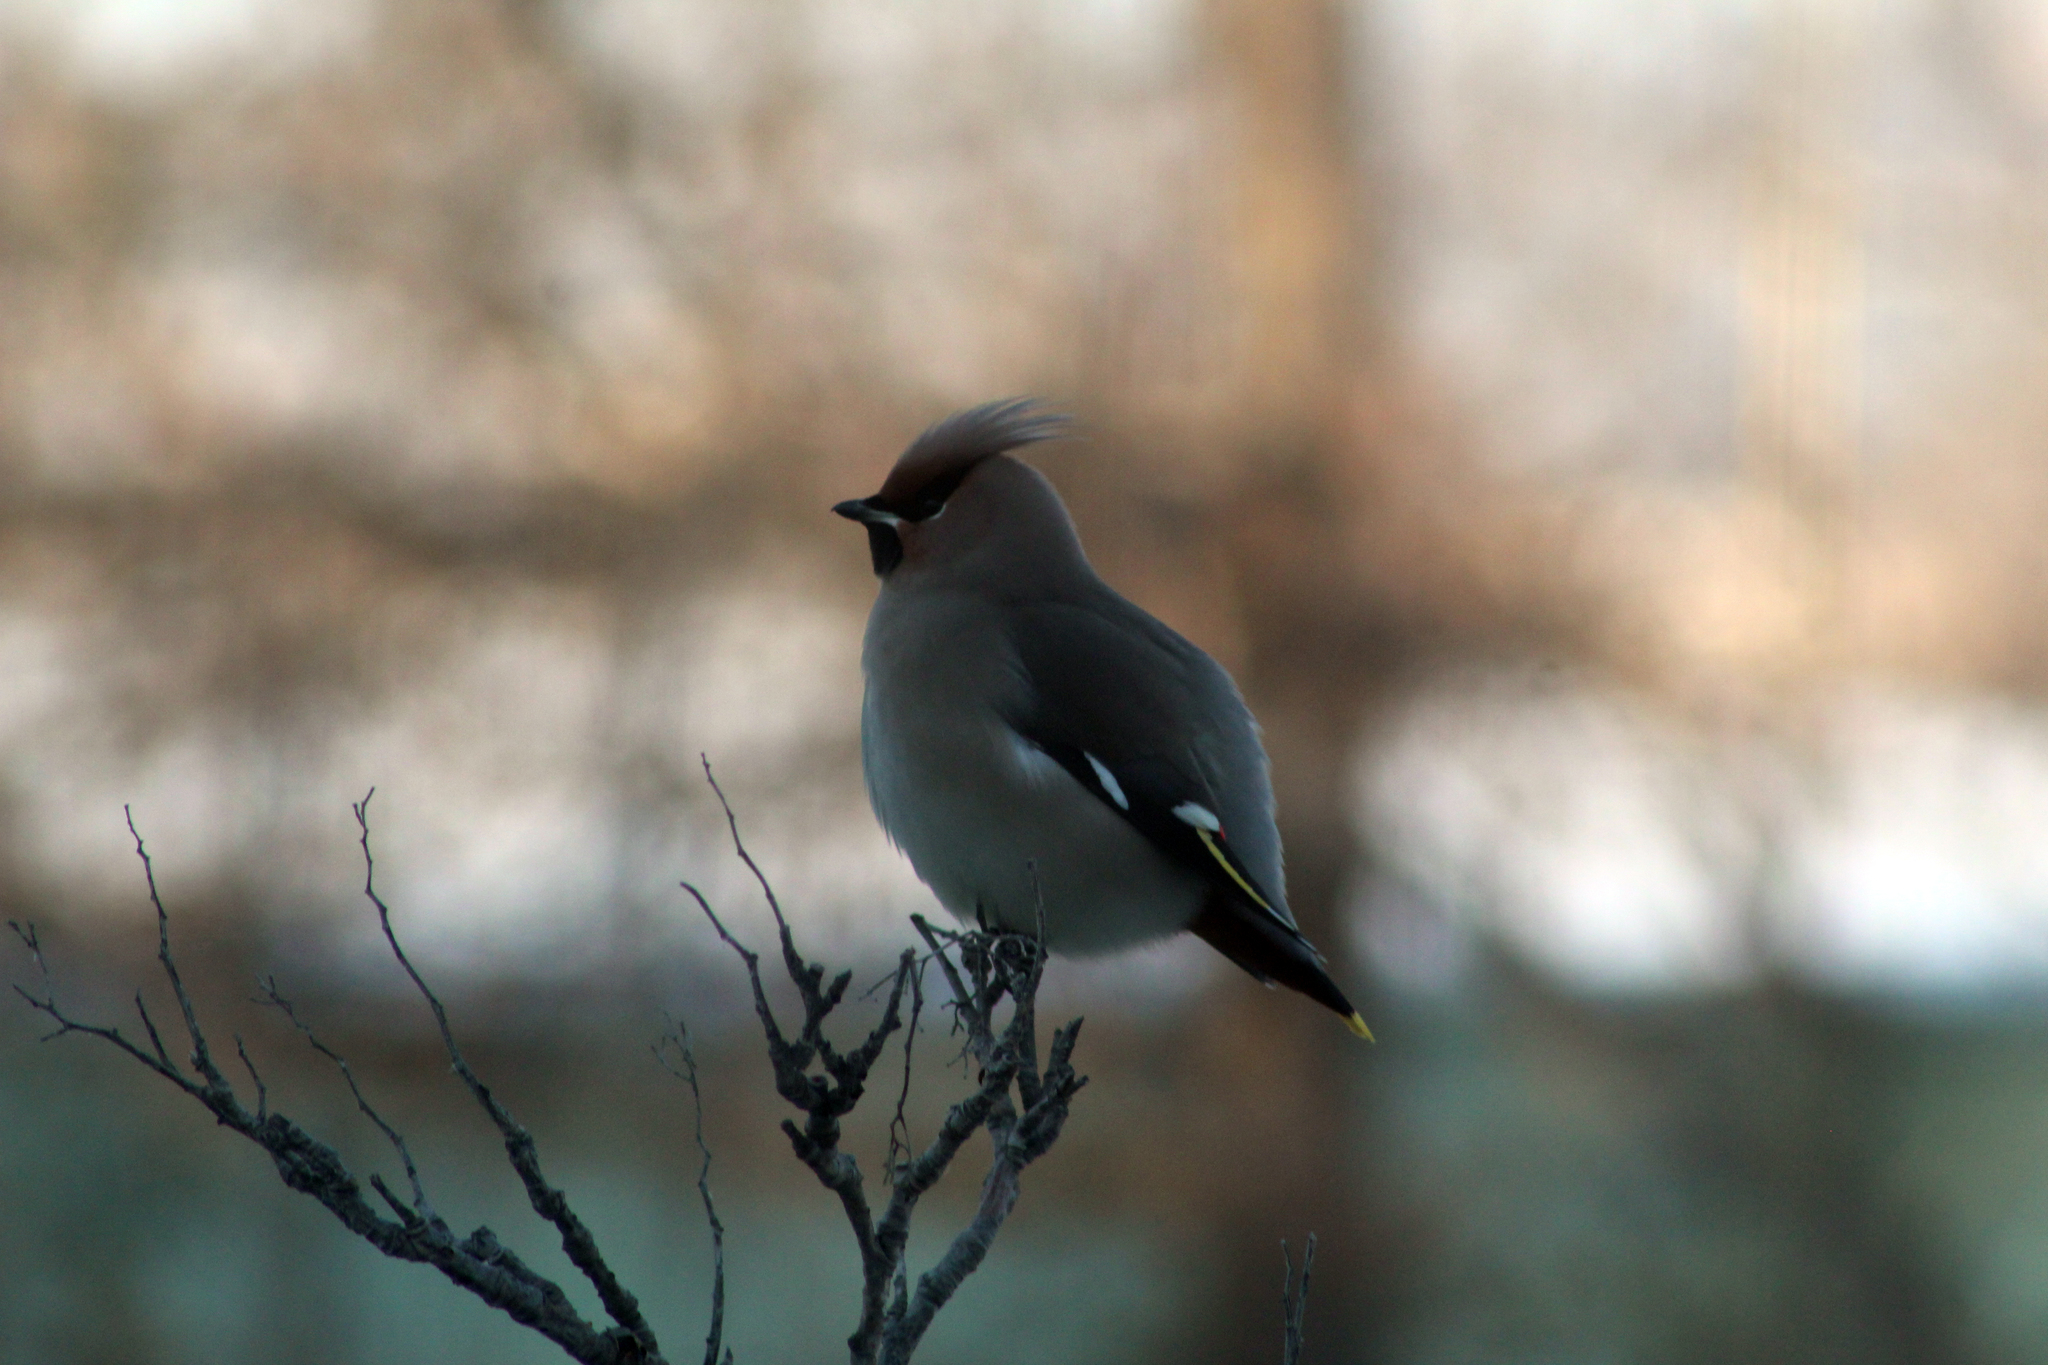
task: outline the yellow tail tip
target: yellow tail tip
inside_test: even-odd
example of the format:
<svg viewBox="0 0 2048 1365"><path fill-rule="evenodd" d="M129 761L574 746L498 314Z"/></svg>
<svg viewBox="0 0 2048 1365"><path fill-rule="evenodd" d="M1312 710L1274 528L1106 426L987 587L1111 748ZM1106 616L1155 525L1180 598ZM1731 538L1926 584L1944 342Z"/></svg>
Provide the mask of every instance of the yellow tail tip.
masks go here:
<svg viewBox="0 0 2048 1365"><path fill-rule="evenodd" d="M1376 1043L1374 1036L1359 1013L1353 1012L1346 1021L1347 1026L1354 1035L1370 1043Z"/></svg>

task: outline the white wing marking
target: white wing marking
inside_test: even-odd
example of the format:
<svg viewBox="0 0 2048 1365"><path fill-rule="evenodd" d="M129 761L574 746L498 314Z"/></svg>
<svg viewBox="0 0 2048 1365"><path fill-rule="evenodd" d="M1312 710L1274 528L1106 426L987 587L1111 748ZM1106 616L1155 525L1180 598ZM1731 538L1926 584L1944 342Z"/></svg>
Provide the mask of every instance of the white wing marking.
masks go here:
<svg viewBox="0 0 2048 1365"><path fill-rule="evenodd" d="M1097 757L1083 752L1104 790L1121 810L1128 812L1130 808L1129 802L1119 783L1111 771Z"/></svg>

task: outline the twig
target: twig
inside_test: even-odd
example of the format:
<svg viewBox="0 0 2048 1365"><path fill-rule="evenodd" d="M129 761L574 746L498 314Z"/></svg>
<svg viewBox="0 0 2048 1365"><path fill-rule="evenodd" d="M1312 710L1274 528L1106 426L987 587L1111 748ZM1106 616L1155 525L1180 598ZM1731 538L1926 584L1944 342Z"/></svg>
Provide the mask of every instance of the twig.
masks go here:
<svg viewBox="0 0 2048 1365"><path fill-rule="evenodd" d="M145 1011L142 1018L156 1051L153 1056L132 1044L116 1027L83 1024L64 1015L56 1004L50 970L34 923L10 920L8 925L29 951L41 984L42 994L38 996L17 982L14 988L32 1008L53 1022L56 1027L39 1038L45 1043L70 1033L82 1033L103 1039L196 1098L205 1099L206 1087L190 1080L172 1063ZM139 991L136 997L138 1009L143 1009Z"/></svg>
<svg viewBox="0 0 2048 1365"><path fill-rule="evenodd" d="M256 1086L258 1095L257 1114L259 1121L267 1116L267 1087L247 1051L242 1035L238 1032L234 1035L238 1054L250 1076L252 1083Z"/></svg>
<svg viewBox="0 0 2048 1365"><path fill-rule="evenodd" d="M1283 1312L1283 1350L1282 1365L1298 1365L1304 1341L1304 1324L1308 1298L1309 1284L1317 1243L1315 1233L1307 1234L1298 1282L1290 1259L1288 1243L1283 1239L1283 1282L1281 1299Z"/></svg>
<svg viewBox="0 0 2048 1365"><path fill-rule="evenodd" d="M327 1046L299 1016L294 1005L278 991L274 977L263 977L257 982L262 991L259 1002L279 1010L304 1037L314 1050L334 1063L341 1073L360 1111L380 1130L399 1156L404 1167L412 1194L411 1209L430 1220L434 1215L426 1197L418 1170L405 1139L370 1103L363 1093L347 1060Z"/></svg>
<svg viewBox="0 0 2048 1365"><path fill-rule="evenodd" d="M716 1210L709 1182L712 1154L704 1135L702 1098L699 1082L697 1063L689 1043L687 1025L671 1016L669 1033L653 1049L658 1062L673 1075L687 1084L692 1098L695 1142L702 1156L697 1183L712 1238L713 1260L713 1279L710 1324L707 1334L704 1365L721 1365L720 1350L722 1342L725 1288L723 1249L724 1228ZM669 1063L662 1050L664 1044L673 1045L680 1059L680 1068ZM726 1349L722 1365L731 1365L732 1353Z"/></svg>
<svg viewBox="0 0 2048 1365"><path fill-rule="evenodd" d="M906 1112L912 1077L913 1047L923 1007L922 972L923 963L919 961L913 967L911 974L912 1005L910 1018L904 1032L902 1082L891 1123L888 1149L885 1159L885 1180L893 1186L903 1164L911 1154L912 1149Z"/></svg>
<svg viewBox="0 0 2048 1365"><path fill-rule="evenodd" d="M525 1188L532 1208L558 1230L565 1254L592 1285L613 1321L649 1355L656 1353L654 1334L640 1311L636 1298L619 1283L581 1219L572 1211L564 1194L546 1181L531 1134L500 1104L471 1067L454 1039L445 1008L406 955L391 926L389 909L376 890L367 812L375 788L353 806L365 868L364 894L375 908L388 947L431 1009L453 1069L501 1134L509 1160Z"/></svg>
<svg viewBox="0 0 2048 1365"><path fill-rule="evenodd" d="M159 941L158 958L171 984L183 1016L192 1048L191 1064L214 1090L227 1090L227 1083L213 1061L208 1046L200 1031L195 1008L172 959L168 929L168 917L160 896L154 876L153 865L134 822L131 807L124 805L124 817L144 869L150 899L156 915ZM150 1026L151 1037L156 1038L154 1027Z"/></svg>

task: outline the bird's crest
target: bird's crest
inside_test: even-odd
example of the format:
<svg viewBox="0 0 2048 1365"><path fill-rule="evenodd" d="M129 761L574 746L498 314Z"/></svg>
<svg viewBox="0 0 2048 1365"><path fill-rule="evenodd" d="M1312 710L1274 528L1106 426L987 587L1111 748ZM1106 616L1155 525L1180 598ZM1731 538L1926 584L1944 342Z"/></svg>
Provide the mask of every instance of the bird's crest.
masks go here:
<svg viewBox="0 0 2048 1365"><path fill-rule="evenodd" d="M903 453L871 503L887 508L908 508L927 501L942 504L975 465L988 458L1025 445L1064 435L1071 423L1065 416L1044 410L1034 398L1014 398L987 403L947 417L924 431Z"/></svg>

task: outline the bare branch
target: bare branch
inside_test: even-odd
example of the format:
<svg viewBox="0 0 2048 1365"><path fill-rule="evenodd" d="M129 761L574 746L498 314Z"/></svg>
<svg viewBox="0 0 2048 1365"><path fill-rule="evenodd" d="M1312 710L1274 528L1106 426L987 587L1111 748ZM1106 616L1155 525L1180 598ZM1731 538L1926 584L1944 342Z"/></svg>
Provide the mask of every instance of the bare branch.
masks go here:
<svg viewBox="0 0 2048 1365"><path fill-rule="evenodd" d="M234 1035L238 1054L257 1089L258 1101L256 1115L259 1121L267 1117L267 1087L248 1053L242 1036L238 1032Z"/></svg>
<svg viewBox="0 0 2048 1365"><path fill-rule="evenodd" d="M962 1142L978 1127L986 1127L994 1150L975 1217L910 1294L899 1287L880 1355L882 1362L907 1362L936 1314L980 1264L1019 1196L1022 1170L1052 1147L1064 1125L1071 1099L1087 1081L1073 1072L1070 1058L1081 1028L1079 1019L1056 1031L1042 1077L1038 1071L1035 1032L1035 999L1046 956L1041 937L948 932L916 916L913 920L954 990L955 1019L967 1034L966 1051L982 1066L982 1088L953 1108L934 1143L897 1183L897 1198L905 1202L900 1217L892 1201L888 1226L907 1235L911 1203L938 1178ZM993 1013L1006 994L1014 1004L1009 1022L998 1033ZM1009 1097L1014 1080L1022 1110ZM959 952L957 967L948 951Z"/></svg>
<svg viewBox="0 0 2048 1365"><path fill-rule="evenodd" d="M1303 1260L1298 1281L1294 1274L1287 1242L1283 1240L1282 1245L1284 1274L1281 1299L1282 1303L1284 1332L1282 1365L1298 1365L1304 1341L1304 1324L1308 1298L1309 1284L1317 1243L1315 1234L1311 1231L1306 1238Z"/></svg>
<svg viewBox="0 0 2048 1365"><path fill-rule="evenodd" d="M168 1068L175 1069L162 1038L151 1017L141 991L138 987L134 994L134 1001L138 1015L150 1040L155 1055Z"/></svg>
<svg viewBox="0 0 2048 1365"><path fill-rule="evenodd" d="M1055 1142L1074 1094L1085 1082L1070 1067L1079 1020L1056 1032L1044 1073L1040 1071L1035 1032L1035 998L1045 959L1042 918L1039 937L940 930L917 916L913 921L951 989L956 1026L966 1033L965 1053L980 1065L979 1085L951 1108L927 1148L911 1157L906 1111L915 1025L923 1009L922 960L913 948L901 953L878 1022L857 1047L842 1054L824 1033L824 1021L843 1001L852 973L843 971L827 985L823 966L804 959L768 879L745 848L735 814L706 762L704 772L723 809L738 854L761 887L777 926L785 969L799 996L805 1019L794 1040L785 1032L766 996L758 955L734 938L696 886L683 883L719 936L741 958L749 979L779 1094L805 1116L782 1124L795 1153L840 1200L861 1256L863 1283L860 1318L848 1343L854 1365L908 1361L938 1311L978 1266L1018 1198L1020 1172ZM915 1208L973 1134L987 1130L993 1154L977 1216L912 1288L905 1257ZM875 1218L856 1159L840 1148L841 1118L855 1107L889 1037L902 1027L901 1007L906 988L912 997L911 1029L904 1040L904 1071L883 1166L892 1193L879 1221ZM1013 1003L1008 1022L998 1029L994 1013L1006 996Z"/></svg>
<svg viewBox="0 0 2048 1365"><path fill-rule="evenodd" d="M190 1063L205 1079L209 1088L222 1091L229 1090L228 1083L213 1061L205 1040L200 1031L195 1008L171 955L167 916L154 877L153 864L134 822L131 807L124 805L124 817L138 856L143 864L150 899L156 913L159 941L158 958L182 1012L193 1052ZM155 1031L153 1027L149 1030L154 1039Z"/></svg>
<svg viewBox="0 0 2048 1365"><path fill-rule="evenodd" d="M705 760L705 773L725 812L737 853L761 886L777 924L785 970L797 990L805 1019L794 1041L785 1033L766 997L757 955L732 936L697 887L684 883L721 938L739 955L747 970L779 1094L807 1117L801 1126L788 1119L781 1125L796 1155L840 1201L861 1256L863 1283L861 1318L848 1343L855 1362L873 1361L882 1330L887 1291L897 1260L880 1239L857 1159L840 1148L841 1120L863 1098L867 1078L891 1035L901 1027L901 1001L916 967L916 952L906 949L899 960L879 1021L856 1048L842 1054L824 1033L824 1022L843 1000L853 973L843 970L826 985L824 965L808 962L800 952L770 883L745 848L737 819ZM812 1074L814 1061L825 1074Z"/></svg>
<svg viewBox="0 0 2048 1365"><path fill-rule="evenodd" d="M806 1035L810 1034L829 1012L839 1004L851 979L851 971L844 971L824 990L819 989L825 970L822 964L809 964L797 951L790 928L770 882L745 847L733 809L715 778L707 755L699 754L703 771L725 814L736 853L761 887L777 926L785 968L802 993L806 1014Z"/></svg>
<svg viewBox="0 0 2048 1365"><path fill-rule="evenodd" d="M785 1030L768 998L757 955L732 935L695 886L684 886L747 971L778 1091L803 1117L782 1123L794 1153L840 1201L862 1257L861 1317L848 1343L855 1365L909 1361L937 1312L980 1264L1019 1196L1021 1172L1056 1142L1073 1097L1086 1082L1070 1065L1080 1020L1055 1031L1042 1069L1035 1034L1035 999L1046 959L1042 923L1038 937L944 930L915 919L929 955L906 948L889 977L877 1022L844 1051L826 1033L827 1020L845 1001L852 975L805 959L767 878L743 845L735 814L719 791L737 853L759 882L776 922L783 963L802 1005L801 1026ZM346 1059L322 1040L270 977L259 980L260 1002L280 1011L313 1049L338 1067L361 1113L381 1131L405 1167L411 1198L402 1198L374 1173L367 1184L391 1215L378 1212L335 1151L268 1106L267 1086L239 1034L235 1049L257 1092L256 1111L249 1112L217 1066L171 950L168 920L146 848L129 818L158 922L158 959L188 1028L190 1073L173 1060L139 993L135 999L148 1047L109 1028L74 1020L58 1006L35 927L13 925L37 965L42 990L15 989L55 1026L50 1038L77 1031L105 1039L194 1097L223 1124L265 1149L288 1187L317 1198L348 1228L391 1257L425 1263L589 1365L662 1365L652 1332L561 1191L546 1181L533 1139L484 1085L455 1040L447 1009L406 954L378 888L366 810L374 791L354 806L365 869L364 890L392 956L427 1004L454 1072L496 1127L535 1210L554 1226L571 1261L596 1289L615 1325L602 1331L578 1315L559 1286L532 1270L485 1226L459 1240L432 1208L405 1138L370 1102ZM976 1087L952 1106L928 1144L913 1155L906 1115L916 1029L923 1012L922 968L935 958L948 984L963 1056L980 1067ZM984 1130L992 1154L976 1215L929 1271L913 1280L905 1258L914 1210L973 1135ZM905 991L912 1006L885 1165L891 1196L877 1219L857 1159L841 1147L843 1118L861 1102L873 1069L903 1022ZM714 1205L698 1068L684 1027L674 1022L670 1036L692 1096L694 1138L701 1156L698 1187L712 1233L714 1284L704 1363L732 1365L724 1341L724 1228ZM996 1017L1005 998L1012 1004L1006 1021Z"/></svg>
<svg viewBox="0 0 2048 1365"><path fill-rule="evenodd" d="M557 1228L565 1254L592 1285L615 1323L650 1357L657 1353L654 1334L642 1315L635 1297L618 1282L584 1223L570 1208L565 1195L545 1179L531 1134L510 1115L471 1068L454 1039L444 1005L425 982L400 945L391 924L389 909L376 890L367 809L375 788L353 806L365 868L364 894L375 908L387 946L431 1009L452 1067L501 1134L510 1163L519 1176L535 1211Z"/></svg>
<svg viewBox="0 0 2048 1365"><path fill-rule="evenodd" d="M778 926L787 938L787 923L771 884L745 847L737 822L736 814L718 783L706 754L700 753L700 762L708 783L716 796L724 813L737 855L749 870L762 890Z"/></svg>
<svg viewBox="0 0 2048 1365"><path fill-rule="evenodd" d="M41 994L17 985L17 993L55 1025L48 1039L78 1032L105 1040L198 1101L224 1126L264 1149L287 1187L315 1198L347 1228L389 1257L430 1265L495 1309L548 1337L582 1365L663 1365L651 1334L643 1337L621 1327L600 1331L580 1316L558 1285L530 1269L485 1226L459 1241L446 1224L428 1210L403 1139L367 1103L344 1060L314 1037L271 986L272 998L316 1048L340 1065L360 1106L398 1148L413 1179L415 1205L407 1206L375 1175L369 1184L397 1217L385 1219L363 1196L362 1188L332 1147L318 1141L286 1116L268 1109L266 1088L239 1036L236 1048L258 1091L257 1111L249 1112L214 1063L196 1010L178 972L170 946L168 916L155 883L150 859L129 815L158 922L158 960L184 1015L198 1079L183 1072L171 1059L138 991L135 1001L151 1046L146 1051L115 1029L75 1020L58 1005L38 934L32 924L9 922L36 964ZM400 952L400 960L423 992L427 989ZM429 994L447 1041L445 1015ZM396 951L385 911L384 930Z"/></svg>
<svg viewBox="0 0 2048 1365"><path fill-rule="evenodd" d="M912 1008L910 1018L904 1031L902 1083L891 1123L888 1149L885 1159L885 1178L893 1187L912 1151L906 1111L912 1076L913 1047L923 1007L922 961L913 966L911 973ZM899 1262L898 1271L900 1277L902 1268Z"/></svg>
<svg viewBox="0 0 2048 1365"><path fill-rule="evenodd" d="M702 1156L697 1183L712 1237L714 1271L710 1325L707 1333L704 1365L721 1365L720 1350L722 1342L725 1286L723 1250L724 1227L717 1213L709 1182L712 1154L704 1135L703 1106L696 1059L690 1046L686 1024L671 1016L669 1033L653 1049L658 1062L673 1075L687 1083L692 1099L695 1142ZM680 1059L680 1068L668 1062L662 1051L663 1044L673 1045ZM728 1348L723 1357L725 1365L730 1365L732 1355Z"/></svg>
<svg viewBox="0 0 2048 1365"><path fill-rule="evenodd" d="M411 1209L431 1221L435 1216L427 1200L416 1165L403 1136L372 1106L363 1093L348 1062L319 1039L310 1026L300 1018L293 1003L281 995L277 989L274 977L263 977L258 983L263 993L259 1001L280 1011L303 1036L314 1050L334 1063L340 1071L360 1111L380 1130L399 1156L405 1169L412 1194ZM390 1196L379 1187L389 1202Z"/></svg>
<svg viewBox="0 0 2048 1365"><path fill-rule="evenodd" d="M379 1173L373 1173L371 1177L372 1187L407 1227L413 1227L422 1221L422 1215L417 1209L401 1200L392 1192Z"/></svg>
<svg viewBox="0 0 2048 1365"><path fill-rule="evenodd" d="M206 1089L185 1076L171 1061L144 1013L145 1024L156 1047L156 1056L142 1051L121 1034L118 1028L86 1024L66 1016L56 1003L49 967L41 948L39 936L33 923L9 920L9 925L31 954L42 988L40 997L17 983L14 988L34 1010L49 1019L56 1026L39 1040L47 1042L70 1033L81 1033L103 1039L193 1096L202 1098Z"/></svg>

